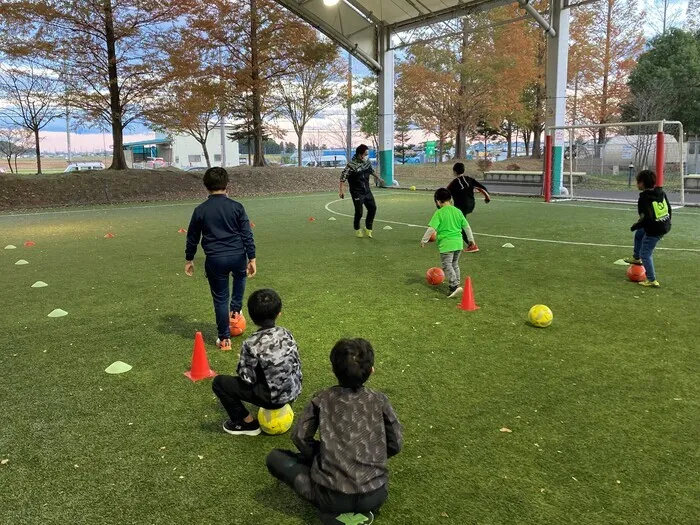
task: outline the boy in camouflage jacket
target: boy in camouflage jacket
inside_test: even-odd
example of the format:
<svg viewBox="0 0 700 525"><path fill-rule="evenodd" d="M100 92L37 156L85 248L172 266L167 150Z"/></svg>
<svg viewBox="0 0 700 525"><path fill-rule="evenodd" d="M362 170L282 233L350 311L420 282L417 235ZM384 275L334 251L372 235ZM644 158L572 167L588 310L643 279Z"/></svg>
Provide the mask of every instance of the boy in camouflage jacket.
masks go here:
<svg viewBox="0 0 700 525"><path fill-rule="evenodd" d="M212 388L230 417L222 426L228 434L254 436L260 434L260 427L258 422L243 405L243 401L271 410L282 408L286 404L293 402L301 394L302 378L300 358L296 342L290 332L284 328L276 326L275 322L282 310L282 301L277 293L270 289L262 289L253 293L248 300L249 317L260 328L242 344L239 363L237 369L238 376L219 375L214 378Z"/></svg>

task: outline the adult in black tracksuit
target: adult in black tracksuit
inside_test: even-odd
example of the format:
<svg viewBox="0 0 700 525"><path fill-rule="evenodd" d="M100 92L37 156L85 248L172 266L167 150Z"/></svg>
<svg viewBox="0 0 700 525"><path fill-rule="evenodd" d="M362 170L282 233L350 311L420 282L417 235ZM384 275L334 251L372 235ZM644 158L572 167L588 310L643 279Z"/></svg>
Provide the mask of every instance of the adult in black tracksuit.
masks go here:
<svg viewBox="0 0 700 525"><path fill-rule="evenodd" d="M474 191L475 189L483 194L485 198L485 203L490 203L490 196L486 187L473 178L465 175L465 167L463 163L459 162L453 166L453 174L455 178L448 184L447 188L452 197L454 205L466 216L474 210L475 206ZM470 243L463 230L462 232L463 241L469 245L464 251L471 252L475 252L480 251L475 243Z"/></svg>
<svg viewBox="0 0 700 525"><path fill-rule="evenodd" d="M372 238L372 227L377 208L370 186L369 179L371 175L380 186L384 182L377 176L369 160L369 147L363 144L357 147L355 155L341 173L339 191L339 198L344 199L344 183L347 181L355 209L354 220L354 227L357 237L363 237L360 223L363 213L363 206L367 208L367 215L365 225L365 231L368 237Z"/></svg>

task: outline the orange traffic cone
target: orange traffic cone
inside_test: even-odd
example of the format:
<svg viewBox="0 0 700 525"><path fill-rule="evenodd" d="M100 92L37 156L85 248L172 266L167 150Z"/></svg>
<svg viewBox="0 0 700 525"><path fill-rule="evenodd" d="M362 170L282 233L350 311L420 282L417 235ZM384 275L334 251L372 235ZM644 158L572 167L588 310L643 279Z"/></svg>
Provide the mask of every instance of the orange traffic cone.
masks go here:
<svg viewBox="0 0 700 525"><path fill-rule="evenodd" d="M471 277L466 277L464 289L461 304L457 307L466 311L472 311L477 310L480 308L475 302L472 285Z"/></svg>
<svg viewBox="0 0 700 525"><path fill-rule="evenodd" d="M203 337L201 332L196 332L194 345L193 349L191 369L183 374L193 381L198 381L202 379L210 378L215 376L217 373L210 369L206 353Z"/></svg>
<svg viewBox="0 0 700 525"><path fill-rule="evenodd" d="M178 231L178 233L187 233L187 230L182 228L181 227Z"/></svg>
<svg viewBox="0 0 700 525"><path fill-rule="evenodd" d="M250 226L251 228L255 228L255 223L251 221L250 222Z"/></svg>
<svg viewBox="0 0 700 525"><path fill-rule="evenodd" d="M114 234L110 232L110 233L105 234L104 237L105 238L113 238L114 236Z"/></svg>
<svg viewBox="0 0 700 525"><path fill-rule="evenodd" d="M312 222L316 220L315 217L309 217L309 221Z"/></svg>
<svg viewBox="0 0 700 525"><path fill-rule="evenodd" d="M35 246L36 243L33 241L26 241L24 244L25 247L31 247Z"/></svg>

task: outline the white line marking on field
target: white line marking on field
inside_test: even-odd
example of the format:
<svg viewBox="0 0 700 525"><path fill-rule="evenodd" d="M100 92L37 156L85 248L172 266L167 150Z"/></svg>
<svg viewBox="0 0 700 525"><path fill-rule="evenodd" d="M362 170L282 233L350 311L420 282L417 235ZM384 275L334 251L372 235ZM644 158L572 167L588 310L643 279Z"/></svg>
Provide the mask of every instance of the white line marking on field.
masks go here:
<svg viewBox="0 0 700 525"><path fill-rule="evenodd" d="M637 211L632 202L626 204L618 203L615 207L599 206L591 206L587 204L569 204L575 201L567 200L555 200L557 201L547 202L542 201L540 204L562 204L566 208L591 208L595 210L627 211ZM700 212L690 211L687 206L671 205L671 209L683 215L700 215ZM628 206L627 208L623 208L620 206ZM518 201L522 203L527 201Z"/></svg>
<svg viewBox="0 0 700 525"><path fill-rule="evenodd" d="M624 212L635 211L631 204L624 205L620 204L614 207L595 206L591 205L573 204L569 203L572 201L567 201L566 204L562 202L558 201L552 201L551 203L541 202L541 204L561 204L561 207L573 207L594 209L598 209L616 211L626 211ZM622 206L628 206L626 207L620 207Z"/></svg>
<svg viewBox="0 0 700 525"><path fill-rule="evenodd" d="M619 203L611 202L611 206L599 206L583 204L574 204L574 202L583 202L569 199L559 199L551 201L550 203L544 202L541 197L533 196L527 199L511 198L506 195L504 199L498 199L498 194L495 193L496 198L492 199L492 203L500 204L521 203L534 203L547 205L552 204L558 204L562 207L568 207L585 208L625 212L636 211L635 203ZM677 214L688 215L700 215L700 212L690 211L688 205L684 206L672 206L672 208Z"/></svg>
<svg viewBox="0 0 700 525"><path fill-rule="evenodd" d="M531 238L514 236L491 234L474 232L474 235L503 239L546 243L581 246L604 247L610 247L632 249L632 246L626 245L581 242L546 239ZM375 222L380 222L407 226L408 227L427 228L427 226L418 225L402 222L379 219L375 219ZM669 248L656 246L658 250L672 251L693 252L700 253L700 248ZM341 201L341 199L337 199L327 203L324 208L329 212L341 216L353 218L353 215L335 211L330 208L330 205Z"/></svg>
<svg viewBox="0 0 700 525"><path fill-rule="evenodd" d="M621 204L615 207L598 206L578 204L571 204L567 202L566 204L562 203L562 207L572 207L596 209L615 211L623 211L628 212L636 210L631 203L626 206L631 206L624 208L618 206L625 206ZM672 206L672 208L677 214L686 215L700 215L700 212L690 211L688 207L678 206ZM557 204L557 201L552 201L552 203L541 202L541 204Z"/></svg>

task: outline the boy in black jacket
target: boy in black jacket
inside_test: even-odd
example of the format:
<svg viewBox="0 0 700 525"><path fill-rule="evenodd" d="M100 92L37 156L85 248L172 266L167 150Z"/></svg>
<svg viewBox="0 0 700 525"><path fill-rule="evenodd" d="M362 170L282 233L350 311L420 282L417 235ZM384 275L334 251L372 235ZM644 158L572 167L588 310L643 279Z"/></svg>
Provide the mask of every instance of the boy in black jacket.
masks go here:
<svg viewBox="0 0 700 525"><path fill-rule="evenodd" d="M646 272L646 279L638 284L647 287L659 287L660 284L656 278L652 255L657 244L671 229L671 221L672 209L665 193L661 187L656 187L656 174L649 170L643 170L636 176L637 186L641 191L638 201L639 220L631 226L631 231L635 232L634 241L634 257L623 259L629 264L643 265Z"/></svg>
<svg viewBox="0 0 700 525"><path fill-rule="evenodd" d="M228 183L228 174L224 168L212 167L205 172L203 182L210 194L207 200L195 208L187 232L185 274L192 277L194 270L194 258L200 239L205 256L205 272L208 279L213 300L218 332L217 346L222 350L231 350L230 333L230 325L240 317L247 276L252 278L256 272L256 260L254 239L247 214L242 204L227 197L226 190ZM233 276L233 292L230 298L229 281L230 274Z"/></svg>
<svg viewBox="0 0 700 525"><path fill-rule="evenodd" d="M484 195L485 204L490 202L490 196L486 187L473 178L465 175L465 167L463 163L459 162L453 166L453 174L455 178L448 184L447 188L452 196L454 206L459 209L463 213L465 217L473 211L475 207L474 191L475 189ZM467 245L464 251L470 253L478 252L479 249L475 242L471 242L464 231L462 233L463 240Z"/></svg>
<svg viewBox="0 0 700 525"><path fill-rule="evenodd" d="M343 523L368 524L373 521L373 514L388 498L388 476L387 459L397 454L402 447L402 428L386 395L363 386L374 371L374 352L370 342L359 338L338 340L331 352L330 360L339 384L316 394L305 408L293 431L292 439L301 453L277 449L267 456L267 466L271 474L288 485L318 508L324 523L337 524Z"/></svg>

